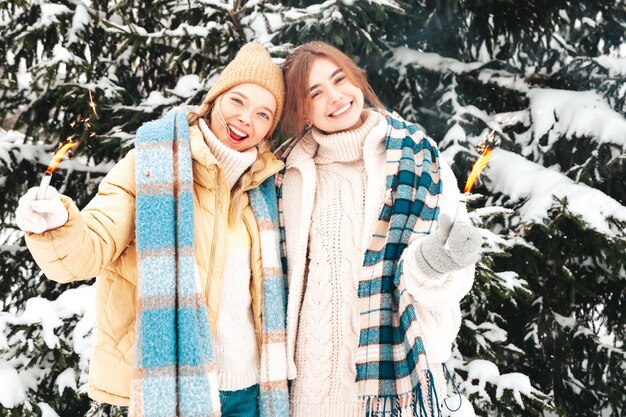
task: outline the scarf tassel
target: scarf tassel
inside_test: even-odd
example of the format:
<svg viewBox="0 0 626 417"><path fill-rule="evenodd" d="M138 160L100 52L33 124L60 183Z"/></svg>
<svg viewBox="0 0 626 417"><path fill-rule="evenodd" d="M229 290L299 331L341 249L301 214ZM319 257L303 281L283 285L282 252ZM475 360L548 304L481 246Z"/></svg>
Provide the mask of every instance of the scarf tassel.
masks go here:
<svg viewBox="0 0 626 417"><path fill-rule="evenodd" d="M364 400L364 415L368 417L400 417L408 415L405 412L410 410L410 415L414 417L442 417L438 396L435 388L433 374L427 370L428 378L427 388L428 398L425 400L421 382L411 392L401 395L376 397L372 396Z"/></svg>
<svg viewBox="0 0 626 417"><path fill-rule="evenodd" d="M431 411L432 417L435 417L435 410L437 413L437 417L442 417L441 410L439 400L436 389L435 384L435 380L431 370L429 368L427 371L428 375L429 385L429 399L431 406ZM433 398L434 400L434 408L433 405Z"/></svg>

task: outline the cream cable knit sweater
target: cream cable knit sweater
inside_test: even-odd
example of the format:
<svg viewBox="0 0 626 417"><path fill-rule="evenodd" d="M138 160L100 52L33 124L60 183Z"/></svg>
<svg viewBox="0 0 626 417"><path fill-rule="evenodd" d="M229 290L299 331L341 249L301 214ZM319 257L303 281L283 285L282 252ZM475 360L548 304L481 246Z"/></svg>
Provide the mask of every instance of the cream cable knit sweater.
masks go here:
<svg viewBox="0 0 626 417"><path fill-rule="evenodd" d="M287 249L289 292L287 326L287 339L289 362L288 377L293 380L291 395L292 413L295 417L306 416L324 417L355 416L364 417L358 408L358 399L349 393L354 388L348 384L341 385L343 398L336 396L337 401L314 393L325 389L318 387L310 387L307 381L316 382L302 375L317 373L329 374L328 368L336 367L336 375L340 381L347 381L354 378L354 362L349 363L339 352L330 362L303 361L307 350L313 350L312 356L325 355L314 351L329 348L322 342L302 340L315 322L306 316L313 296L322 292L311 283L322 280L315 268L327 268L318 273L326 275L326 288L335 282L328 271L332 267L315 260L312 253L324 253L315 242L315 230L319 231L318 218L321 212L318 206L326 191L318 191L329 165L345 167L345 163L332 161L310 133L293 149L286 162L287 166L283 184L283 204ZM459 301L471 288L474 272L473 266L438 277L427 276L418 269L414 260L416 245L412 244L404 252L405 267L402 277L409 292L414 298L417 317L424 336L424 343L440 399L445 398L446 387L440 364L450 357L452 343L459 330L461 319ZM366 189L361 210L363 228L360 243L355 241L350 247L364 249L380 212L385 196L385 151L384 140L388 126L383 115L366 111L363 116L375 116L376 122L363 142L363 157L366 175L364 181ZM444 187L440 200L441 212L454 216L460 195L454 175L444 159L439 159ZM342 305L337 315L350 315L354 308L347 306L352 298L343 294L335 300ZM321 339L335 340L329 326L325 324L316 329ZM356 348L358 329L349 328L350 319L338 322L343 326L340 334L355 333L354 345ZM354 187L350 193L341 188L341 200L351 199L358 200L358 187ZM346 265L345 254L332 255L340 265ZM357 215L351 215L348 226L352 231ZM333 315L328 310L319 308L319 314ZM344 343L343 353L350 350L351 343ZM465 210L459 210L459 217L467 217ZM338 181L345 176L335 176Z"/></svg>
<svg viewBox="0 0 626 417"><path fill-rule="evenodd" d="M251 238L243 221L233 225L229 225L227 231L227 258L225 262L221 304L216 328L215 351L220 390L229 391L244 389L259 382L259 352L252 310L252 300L250 290L251 269L250 262ZM241 153L231 149L220 142L201 118L199 125L208 146L222 167L230 189L254 161L257 155L256 147Z"/></svg>
<svg viewBox="0 0 626 417"><path fill-rule="evenodd" d="M355 376L354 366L358 340L357 286L362 263L365 198L367 179L363 157L363 144L379 120L374 113L363 113L366 119L360 128L354 131L329 135L313 130L312 137L319 146L314 158L317 169L317 179L309 242L309 272L301 310L295 359L298 375L292 386L292 416L345 416L358 415L361 408ZM380 132L376 130L373 135L379 136Z"/></svg>

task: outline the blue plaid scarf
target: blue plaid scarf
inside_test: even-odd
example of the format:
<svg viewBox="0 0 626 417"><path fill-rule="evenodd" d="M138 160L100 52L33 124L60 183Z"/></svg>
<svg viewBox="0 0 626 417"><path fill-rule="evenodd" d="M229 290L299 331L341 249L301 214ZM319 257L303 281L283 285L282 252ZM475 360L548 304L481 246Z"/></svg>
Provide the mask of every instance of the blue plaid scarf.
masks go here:
<svg viewBox="0 0 626 417"><path fill-rule="evenodd" d="M356 359L356 378L359 385L360 398L364 403L364 415L395 415L408 409L415 416L437 416L440 411L432 373L429 368L412 298L407 292L403 281L401 255L410 242L420 235L427 234L434 230L439 213L438 199L442 189L439 173L439 152L432 140L426 137L422 128L405 121L395 112L386 117L389 127L386 139L386 200L365 252L364 262L358 288L360 323L359 346ZM287 266L284 221L281 216L281 243L284 270ZM294 140L280 148L280 158L285 159L298 141ZM282 172L278 177L279 211L282 206Z"/></svg>
<svg viewBox="0 0 626 417"><path fill-rule="evenodd" d="M130 417L174 417L219 416L220 410L218 385L209 318L205 300L195 281L193 180L186 110L171 111L160 120L144 124L137 132L136 145L136 233L139 274L134 375L131 387ZM286 305L284 280L280 264L277 205L273 177L249 192L250 202L262 236L263 306L260 389L260 413L262 417L288 417L288 398L286 377L285 328Z"/></svg>

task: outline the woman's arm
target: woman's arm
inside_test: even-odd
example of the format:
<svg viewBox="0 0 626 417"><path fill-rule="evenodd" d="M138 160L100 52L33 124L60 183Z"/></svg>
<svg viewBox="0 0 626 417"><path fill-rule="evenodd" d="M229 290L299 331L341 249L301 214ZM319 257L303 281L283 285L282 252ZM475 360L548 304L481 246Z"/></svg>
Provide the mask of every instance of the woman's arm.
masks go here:
<svg viewBox="0 0 626 417"><path fill-rule="evenodd" d="M62 201L68 212L68 220L63 226L38 234L26 232L26 243L34 258L48 278L61 282L67 282L92 278L118 258L134 238L135 208L135 151L133 150L112 169L98 186L98 193L81 212L70 198L62 196Z"/></svg>
<svg viewBox="0 0 626 417"><path fill-rule="evenodd" d="M461 322L460 301L470 290L474 281L475 264L480 248L480 234L472 225L464 204L458 204L461 196L454 175L445 161L441 160L440 167L443 190L439 200L440 218L447 216L459 225L464 222L465 226L460 233L468 233L473 238L468 240L469 247L460 248L464 254L460 265L456 262L462 258L453 255L447 260L448 253L436 253L445 249L433 234L416 239L409 245L402 255L402 278L405 287L413 299L418 322L424 335L424 343L430 362L444 362L450 356L452 343L458 332ZM444 265L445 271L435 272L424 258L433 255L442 255L443 261L433 263L436 269ZM424 251L422 245L431 245Z"/></svg>

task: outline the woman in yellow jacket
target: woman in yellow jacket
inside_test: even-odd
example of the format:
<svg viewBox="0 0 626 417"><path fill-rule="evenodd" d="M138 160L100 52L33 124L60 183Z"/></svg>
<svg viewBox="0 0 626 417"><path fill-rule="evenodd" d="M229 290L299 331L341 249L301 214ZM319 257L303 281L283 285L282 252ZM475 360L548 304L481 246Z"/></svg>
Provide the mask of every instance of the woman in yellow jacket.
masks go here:
<svg viewBox="0 0 626 417"><path fill-rule="evenodd" d="M253 43L245 45L224 71L197 111L182 111L140 128L135 148L110 171L100 185L97 196L80 212L72 200L50 187L41 201L36 198L37 188L31 189L21 200L16 215L18 225L26 232L26 242L33 256L48 278L62 283L96 277L97 329L89 373L89 396L99 402L128 406L132 415L162 415L163 409L172 406L172 415L217 415L228 416L280 416L288 414L284 325L285 299L278 249L275 202L270 198L263 215L255 211L254 200L265 183L264 192L274 192L273 177L283 166L269 150L269 140L282 112L284 89L282 73L265 48ZM184 189L188 185L191 218L178 217L177 240L187 225L193 225L191 247L195 293L190 298L202 300L197 327L179 329L185 318L185 299L160 310L151 309L158 297L150 296L143 287L157 280L162 268L141 267L142 260L175 260L178 275L184 273L185 248L176 248L175 256L155 255L140 242L159 239L164 232L155 216L167 205L155 204L150 193L161 185L145 183L188 162L192 178L173 176L174 191L164 197L184 208ZM160 330L151 333L149 326L159 325L167 320L150 321L149 312L167 315L178 308L174 321L179 326L177 343L167 345L170 335ZM175 168L162 168L158 155L162 151L163 126L176 137L168 150ZM184 291L181 277L176 275L176 289L166 289L160 300L171 300ZM196 346L190 345L194 335L201 334L205 327L209 330ZM148 213L148 228L141 226L140 213ZM184 160L184 149L188 144L189 161ZM184 350L195 356L187 363ZM177 392L166 392L169 385ZM204 382L198 383L199 373Z"/></svg>

